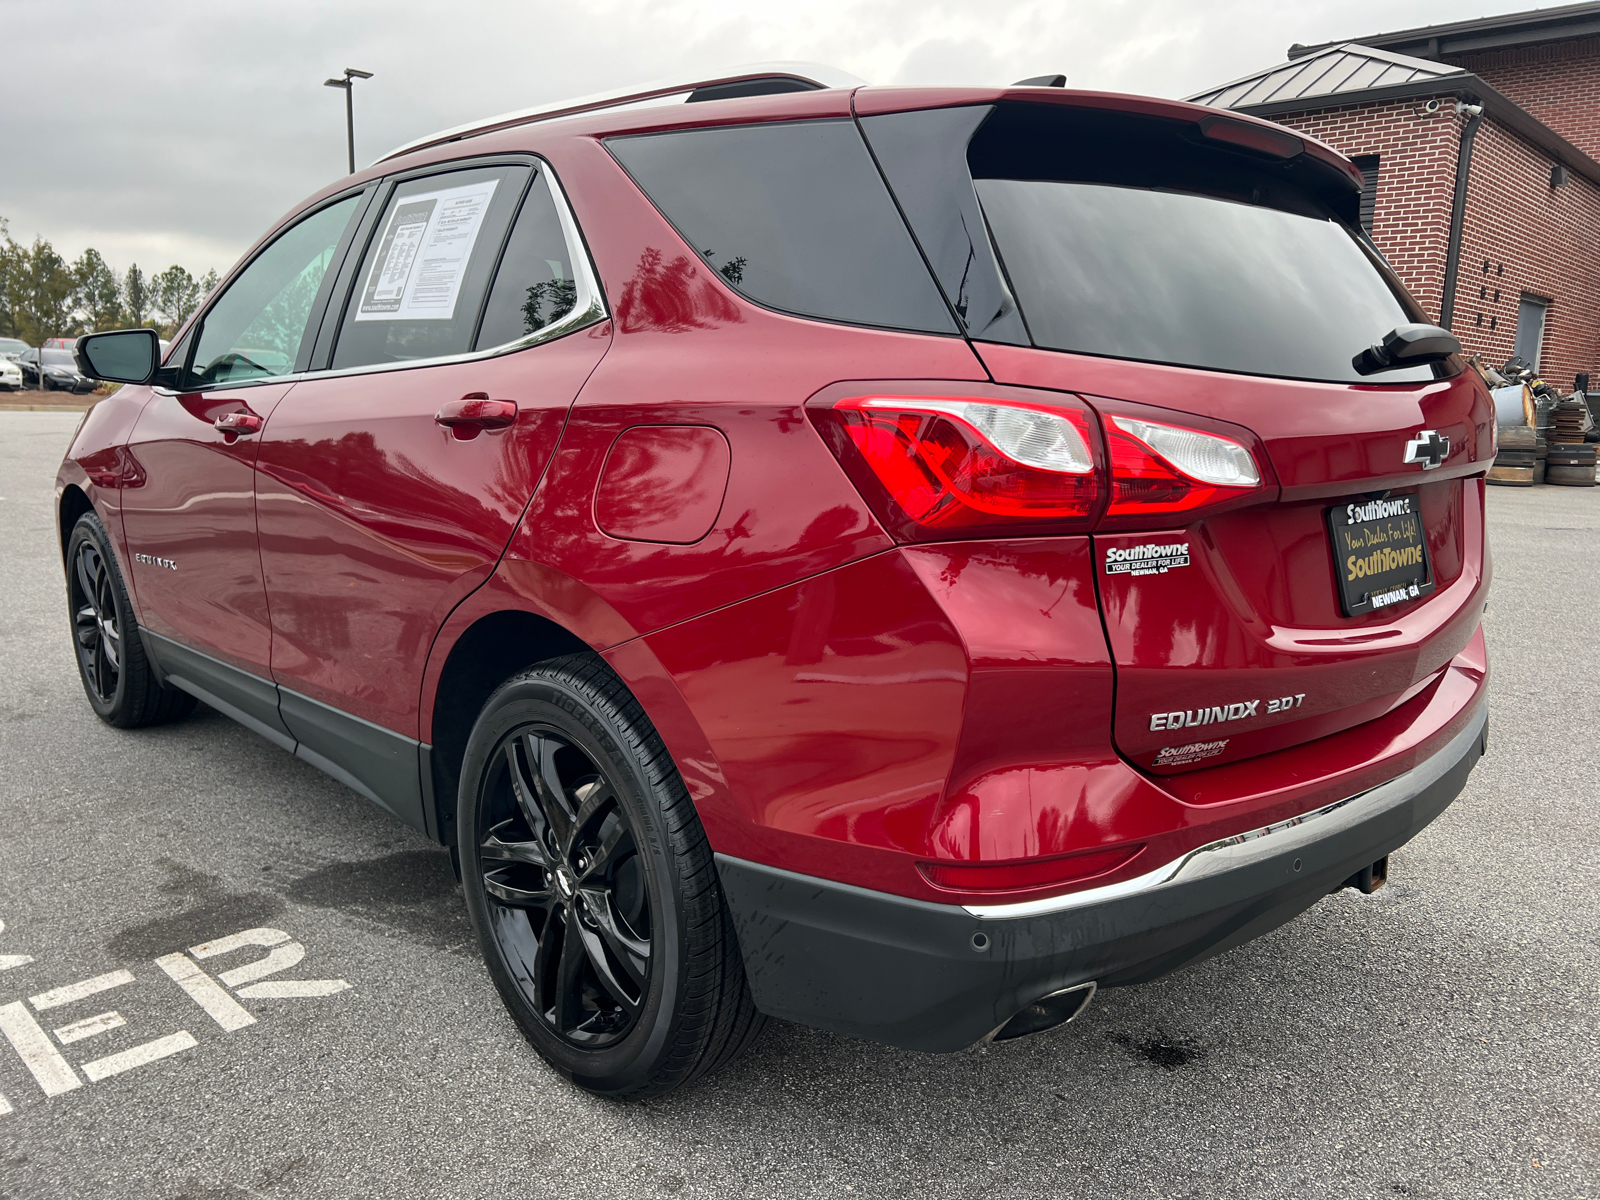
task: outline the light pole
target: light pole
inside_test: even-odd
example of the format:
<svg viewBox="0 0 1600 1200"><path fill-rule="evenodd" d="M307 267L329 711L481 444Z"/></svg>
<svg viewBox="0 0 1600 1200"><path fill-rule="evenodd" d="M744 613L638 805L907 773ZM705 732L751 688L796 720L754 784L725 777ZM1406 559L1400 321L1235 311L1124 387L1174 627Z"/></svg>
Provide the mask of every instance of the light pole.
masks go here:
<svg viewBox="0 0 1600 1200"><path fill-rule="evenodd" d="M330 78L326 80L324 86L343 89L346 97L348 155L349 171L352 175L355 170L354 137L353 130L353 80L358 79L369 79L373 77L372 72L345 67L342 78Z"/></svg>

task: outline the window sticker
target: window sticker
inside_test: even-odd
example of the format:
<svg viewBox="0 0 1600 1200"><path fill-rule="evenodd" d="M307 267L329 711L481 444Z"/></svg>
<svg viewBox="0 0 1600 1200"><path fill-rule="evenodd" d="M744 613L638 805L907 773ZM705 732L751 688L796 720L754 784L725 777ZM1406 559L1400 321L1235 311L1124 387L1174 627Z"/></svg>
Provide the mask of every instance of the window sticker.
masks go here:
<svg viewBox="0 0 1600 1200"><path fill-rule="evenodd" d="M407 196L396 201L368 276L354 320L452 320L463 278L498 180L486 180L451 189Z"/></svg>

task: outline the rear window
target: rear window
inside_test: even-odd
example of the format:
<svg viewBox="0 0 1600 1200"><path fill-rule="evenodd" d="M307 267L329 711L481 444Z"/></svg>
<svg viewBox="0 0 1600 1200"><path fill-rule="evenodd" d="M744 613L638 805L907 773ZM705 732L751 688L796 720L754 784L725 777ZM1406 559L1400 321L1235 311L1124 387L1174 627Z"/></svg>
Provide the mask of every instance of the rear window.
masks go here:
<svg viewBox="0 0 1600 1200"><path fill-rule="evenodd" d="M1269 162L1195 142L1186 122L1127 119L1119 114L1000 105L969 147L968 160L985 217L1034 344L1052 349L1245 373L1339 382L1402 382L1433 379L1429 366L1360 377L1352 358L1399 324L1424 318L1403 300L1400 291L1304 176L1315 165Z"/></svg>
<svg viewBox="0 0 1600 1200"><path fill-rule="evenodd" d="M731 126L609 139L606 145L661 212L731 286L758 303L790 313L855 324L947 334L957 333L955 323L852 121L834 120Z"/></svg>

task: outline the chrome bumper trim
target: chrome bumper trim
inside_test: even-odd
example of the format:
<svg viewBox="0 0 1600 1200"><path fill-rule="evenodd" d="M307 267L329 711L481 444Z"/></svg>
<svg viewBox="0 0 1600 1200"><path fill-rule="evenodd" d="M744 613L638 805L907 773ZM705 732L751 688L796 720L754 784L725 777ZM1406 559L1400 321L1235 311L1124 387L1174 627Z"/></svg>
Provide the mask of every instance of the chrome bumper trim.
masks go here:
<svg viewBox="0 0 1600 1200"><path fill-rule="evenodd" d="M1057 913L1107 902L1244 867L1254 862L1307 845L1346 828L1360 824L1422 792L1451 769L1481 736L1487 719L1486 709L1449 743L1423 763L1385 783L1295 817L1204 845L1145 874L1117 883L1040 899L993 905L962 905L967 914L982 919L1013 919Z"/></svg>

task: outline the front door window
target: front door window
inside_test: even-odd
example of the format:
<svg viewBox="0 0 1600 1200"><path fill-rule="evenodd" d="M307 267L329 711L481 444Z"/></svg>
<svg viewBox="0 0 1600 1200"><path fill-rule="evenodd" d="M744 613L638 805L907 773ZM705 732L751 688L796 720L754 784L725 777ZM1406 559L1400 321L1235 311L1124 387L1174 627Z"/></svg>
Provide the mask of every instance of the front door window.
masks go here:
<svg viewBox="0 0 1600 1200"><path fill-rule="evenodd" d="M287 375L302 369L301 350L309 348L313 331L309 329L316 297L360 198L355 194L315 212L294 225L260 254L232 283L204 317L191 370L194 387L211 387L250 379Z"/></svg>

